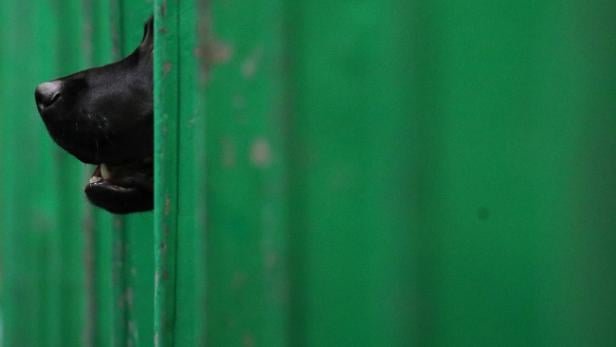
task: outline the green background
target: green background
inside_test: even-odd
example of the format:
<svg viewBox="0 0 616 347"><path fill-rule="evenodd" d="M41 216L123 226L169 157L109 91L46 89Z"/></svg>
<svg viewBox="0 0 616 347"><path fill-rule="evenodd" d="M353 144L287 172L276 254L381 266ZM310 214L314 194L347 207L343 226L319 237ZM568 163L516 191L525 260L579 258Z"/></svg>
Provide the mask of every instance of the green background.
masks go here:
<svg viewBox="0 0 616 347"><path fill-rule="evenodd" d="M487 1L431 0L203 0L1 0L0 5L0 346L249 346L614 346L616 342L616 32L616 4L609 0ZM36 111L32 92L38 83L123 57L138 45L146 19L154 12L156 28L155 59L156 211L120 219L89 206L81 192L91 170L53 145Z"/></svg>

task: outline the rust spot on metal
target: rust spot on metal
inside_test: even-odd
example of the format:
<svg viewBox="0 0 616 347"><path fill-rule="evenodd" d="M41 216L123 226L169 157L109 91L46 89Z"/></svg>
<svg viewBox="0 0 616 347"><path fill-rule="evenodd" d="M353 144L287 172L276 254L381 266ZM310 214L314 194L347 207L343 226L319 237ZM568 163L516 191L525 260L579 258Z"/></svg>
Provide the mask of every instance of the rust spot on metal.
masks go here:
<svg viewBox="0 0 616 347"><path fill-rule="evenodd" d="M241 71L244 78L249 79L255 76L258 69L259 64L261 60L262 53L262 49L258 48L249 56L245 59L241 67Z"/></svg>
<svg viewBox="0 0 616 347"><path fill-rule="evenodd" d="M160 6L160 13L161 17L165 17L166 16L167 8L167 0L163 0Z"/></svg>
<svg viewBox="0 0 616 347"><path fill-rule="evenodd" d="M257 64L256 60L250 59L252 60L246 60L242 66L241 71L242 71L242 75L247 79L249 79L253 77L256 73L257 69Z"/></svg>
<svg viewBox="0 0 616 347"><path fill-rule="evenodd" d="M128 308L132 307L134 302L134 298L133 291L131 287L129 287L128 289L127 287L125 294L125 298L127 305Z"/></svg>
<svg viewBox="0 0 616 347"><path fill-rule="evenodd" d="M163 63L163 73L164 75L168 75L171 71L173 67L173 64L171 62L167 61Z"/></svg>
<svg viewBox="0 0 616 347"><path fill-rule="evenodd" d="M195 55L200 58L200 81L203 83L207 83L209 76L209 72L214 65L223 64L229 61L233 56L233 48L220 40L214 32L211 17L211 11L204 11L205 15L201 16L198 29L200 38Z"/></svg>
<svg viewBox="0 0 616 347"><path fill-rule="evenodd" d="M253 143L251 147L251 151L250 155L251 161L253 165L259 168L264 168L268 167L271 163L272 159L271 149L268 141L264 138L257 138Z"/></svg>
<svg viewBox="0 0 616 347"><path fill-rule="evenodd" d="M162 279L163 281L167 281L169 277L168 271L164 270L162 274Z"/></svg>
<svg viewBox="0 0 616 347"><path fill-rule="evenodd" d="M169 196L167 194L165 197L164 213L165 215L169 215L171 211L171 200Z"/></svg>
<svg viewBox="0 0 616 347"><path fill-rule="evenodd" d="M239 272L235 272L233 278L231 282L231 288L234 289L238 289L245 285L247 279L245 273L238 271Z"/></svg>
<svg viewBox="0 0 616 347"><path fill-rule="evenodd" d="M270 271L274 269L278 263L278 259L279 259L278 255L274 252L271 252L266 255L265 263L266 267L269 271Z"/></svg>
<svg viewBox="0 0 616 347"><path fill-rule="evenodd" d="M127 326L128 324L128 328L129 334L127 337L126 345L129 347L134 346L134 342L133 339L138 339L138 330L136 325L134 321L133 320L129 320Z"/></svg>
<svg viewBox="0 0 616 347"><path fill-rule="evenodd" d="M245 333L243 337L242 342L244 347L252 347L255 345L254 338L251 333Z"/></svg>
<svg viewBox="0 0 616 347"><path fill-rule="evenodd" d="M158 33L163 34L163 35L168 33L168 29L166 27L162 27L158 29Z"/></svg>
<svg viewBox="0 0 616 347"><path fill-rule="evenodd" d="M205 55L210 57L213 64L223 64L227 62L232 58L233 54L233 48L227 45L220 41L215 41L211 43L211 46L208 51L210 53Z"/></svg>
<svg viewBox="0 0 616 347"><path fill-rule="evenodd" d="M229 138L226 137L221 140L221 149L222 165L227 168L235 166L236 162L236 147L234 142Z"/></svg>

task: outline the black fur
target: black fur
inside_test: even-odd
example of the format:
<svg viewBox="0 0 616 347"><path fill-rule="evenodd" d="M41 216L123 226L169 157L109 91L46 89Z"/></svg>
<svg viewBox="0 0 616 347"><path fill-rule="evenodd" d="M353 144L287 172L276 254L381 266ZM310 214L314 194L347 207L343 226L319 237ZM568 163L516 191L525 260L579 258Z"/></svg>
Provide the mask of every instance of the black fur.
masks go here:
<svg viewBox="0 0 616 347"><path fill-rule="evenodd" d="M126 213L149 210L153 208L153 37L154 33L152 19L145 24L143 40L137 49L123 60L106 66L86 70L54 81L41 84L36 88L35 97L38 109L50 134L56 143L83 162L98 165L85 190L86 194L92 203L114 213ZM101 179L101 164L104 164L111 175L105 179Z"/></svg>

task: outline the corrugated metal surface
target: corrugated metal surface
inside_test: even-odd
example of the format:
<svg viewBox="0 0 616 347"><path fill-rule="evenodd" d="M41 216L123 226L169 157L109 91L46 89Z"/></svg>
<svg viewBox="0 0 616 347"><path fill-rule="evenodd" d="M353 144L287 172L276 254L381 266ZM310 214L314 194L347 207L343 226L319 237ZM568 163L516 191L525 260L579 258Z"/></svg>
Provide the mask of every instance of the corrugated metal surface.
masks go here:
<svg viewBox="0 0 616 347"><path fill-rule="evenodd" d="M93 66L109 63L133 50L141 40L143 23L152 13L152 1L30 1L8 0L0 4L2 45L0 84L11 87L0 93L0 176L1 180L0 215L1 244L0 307L3 335L0 346L149 346L152 340L153 280L152 213L128 218L114 218L90 207L84 200L83 186L93 169L80 164L57 147L46 132L33 102L33 88L39 83Z"/></svg>
<svg viewBox="0 0 616 347"><path fill-rule="evenodd" d="M0 298L0 346L240 346L611 346L616 343L615 248L616 244L616 100L616 4L608 0L535 2L358 0L342 1L302 1L56 0L3 0L0 4ZM127 218L116 218L87 206L81 191L89 171L53 145L35 111L32 92L38 82L119 58L137 46L145 19L155 13L156 211Z"/></svg>

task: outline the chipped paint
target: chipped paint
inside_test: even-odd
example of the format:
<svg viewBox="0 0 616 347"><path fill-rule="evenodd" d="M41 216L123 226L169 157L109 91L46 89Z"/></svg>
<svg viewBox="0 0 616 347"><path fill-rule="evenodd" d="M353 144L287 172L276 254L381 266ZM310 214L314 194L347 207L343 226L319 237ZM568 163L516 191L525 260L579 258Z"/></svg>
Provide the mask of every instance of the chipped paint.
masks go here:
<svg viewBox="0 0 616 347"><path fill-rule="evenodd" d="M254 336L250 333L245 333L242 339L242 343L244 347L254 347L255 345L255 341Z"/></svg>
<svg viewBox="0 0 616 347"><path fill-rule="evenodd" d="M233 47L219 39L213 29L213 26L210 11L208 10L200 18L198 27L199 37L195 51L195 56L201 59L198 65L200 73L200 81L205 84L209 78L209 70L215 65L224 64L230 61L234 54Z"/></svg>
<svg viewBox="0 0 616 347"><path fill-rule="evenodd" d="M236 146L232 139L224 137L221 141L221 151L222 165L227 168L233 167L236 165L237 157L237 153Z"/></svg>
<svg viewBox="0 0 616 347"><path fill-rule="evenodd" d="M241 70L242 70L242 75L247 79L248 79L252 78L255 74L257 70L257 62L254 60L248 60L243 63Z"/></svg>
<svg viewBox="0 0 616 347"><path fill-rule="evenodd" d="M160 5L159 8L161 17L165 17L167 12L167 0L162 0Z"/></svg>
<svg viewBox="0 0 616 347"><path fill-rule="evenodd" d="M171 62L167 61L163 63L163 73L165 76L169 74L171 71L173 67L173 64Z"/></svg>
<svg viewBox="0 0 616 347"><path fill-rule="evenodd" d="M245 285L247 281L247 274L241 271L238 271L234 273L231 283L231 288L236 290L239 289Z"/></svg>
<svg viewBox="0 0 616 347"><path fill-rule="evenodd" d="M127 289L126 287L125 298L127 305L128 308L132 308L134 303L134 295L132 287L128 287Z"/></svg>
<svg viewBox="0 0 616 347"><path fill-rule="evenodd" d="M250 55L244 60L241 66L241 72L243 77L247 79L252 79L257 72L262 56L262 49L258 48Z"/></svg>
<svg viewBox="0 0 616 347"><path fill-rule="evenodd" d="M164 213L165 215L169 215L171 211L171 200L169 196L167 195L166 197L165 195Z"/></svg>
<svg viewBox="0 0 616 347"><path fill-rule="evenodd" d="M266 138L257 138L253 143L251 147L250 156L251 161L254 166L260 168L266 168L270 166L272 161L272 155L270 145Z"/></svg>

